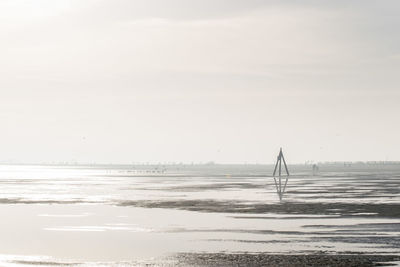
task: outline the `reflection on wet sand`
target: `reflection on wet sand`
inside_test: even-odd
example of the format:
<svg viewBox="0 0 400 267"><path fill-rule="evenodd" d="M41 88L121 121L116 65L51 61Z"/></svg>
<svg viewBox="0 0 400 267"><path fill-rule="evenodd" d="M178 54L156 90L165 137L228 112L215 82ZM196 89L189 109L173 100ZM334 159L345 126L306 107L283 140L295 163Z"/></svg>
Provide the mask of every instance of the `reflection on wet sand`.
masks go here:
<svg viewBox="0 0 400 267"><path fill-rule="evenodd" d="M272 176L273 176L277 194L280 200L282 201L286 188L288 182L289 176L290 175L288 169L285 159L283 155L282 148L280 148L280 151L278 155L277 159ZM282 162L285 169L283 170L287 173L284 177L285 179L283 185L282 176Z"/></svg>

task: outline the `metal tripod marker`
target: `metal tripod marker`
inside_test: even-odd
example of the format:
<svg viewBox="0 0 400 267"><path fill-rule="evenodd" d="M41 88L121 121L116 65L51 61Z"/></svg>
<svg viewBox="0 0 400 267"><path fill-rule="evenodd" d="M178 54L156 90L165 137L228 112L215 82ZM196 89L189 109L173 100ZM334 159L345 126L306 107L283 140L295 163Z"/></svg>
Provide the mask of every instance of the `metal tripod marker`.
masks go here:
<svg viewBox="0 0 400 267"><path fill-rule="evenodd" d="M282 148L280 148L280 150L274 170L273 175L276 188L280 200L282 200L283 195L285 191L289 176L289 172L286 164L285 159L282 152ZM284 185L282 189L282 179L281 181L282 175L282 159L283 161L286 172L286 179ZM276 177L276 172L279 165L279 183L277 182Z"/></svg>

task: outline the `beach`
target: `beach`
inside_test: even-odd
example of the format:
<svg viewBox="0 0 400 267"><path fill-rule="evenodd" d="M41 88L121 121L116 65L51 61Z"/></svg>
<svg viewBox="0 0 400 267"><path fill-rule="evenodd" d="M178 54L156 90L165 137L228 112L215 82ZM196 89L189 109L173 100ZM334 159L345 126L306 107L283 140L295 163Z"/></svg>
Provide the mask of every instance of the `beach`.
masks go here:
<svg viewBox="0 0 400 267"><path fill-rule="evenodd" d="M280 202L272 176L273 165L177 165L76 165L72 166L50 165L0 165L0 211L2 218L0 253L0 266L236 266L371 266L397 264L400 260L400 166L387 164L321 165L317 174L313 175L310 165L291 165L291 174L285 194Z"/></svg>

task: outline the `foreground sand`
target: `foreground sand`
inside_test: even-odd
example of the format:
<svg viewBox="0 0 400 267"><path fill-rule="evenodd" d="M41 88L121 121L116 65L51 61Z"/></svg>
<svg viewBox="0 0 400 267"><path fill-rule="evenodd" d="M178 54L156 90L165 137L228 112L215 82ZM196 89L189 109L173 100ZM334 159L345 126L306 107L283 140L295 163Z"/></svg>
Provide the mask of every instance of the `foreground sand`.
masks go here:
<svg viewBox="0 0 400 267"><path fill-rule="evenodd" d="M136 266L169 267L175 266L182 267L190 266L207 267L217 266L217 267L240 266L269 266L273 267L278 266L292 266L296 267L309 266L351 267L370 266L397 266L400 262L400 256L386 255L325 255L321 254L305 255L283 255L259 253L257 254L236 254L214 253L181 253L169 257L143 261L123 262L105 262L101 263L97 262L92 265L88 263L70 262L37 261L19 260L11 261L8 263L19 266L65 266L70 267L74 266L81 267L91 266L128 267Z"/></svg>
<svg viewBox="0 0 400 267"><path fill-rule="evenodd" d="M330 266L334 267L363 266L388 266L395 265L394 261L400 261L400 256L382 255L280 255L258 254L228 254L216 253L214 254L181 254L177 256L177 261L175 264L178 266Z"/></svg>

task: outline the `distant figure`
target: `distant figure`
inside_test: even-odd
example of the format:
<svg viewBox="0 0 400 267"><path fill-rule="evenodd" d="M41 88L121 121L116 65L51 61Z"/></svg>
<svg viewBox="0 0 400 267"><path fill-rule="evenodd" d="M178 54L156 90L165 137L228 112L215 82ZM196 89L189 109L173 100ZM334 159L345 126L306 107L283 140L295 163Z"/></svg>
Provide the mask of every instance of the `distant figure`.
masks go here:
<svg viewBox="0 0 400 267"><path fill-rule="evenodd" d="M314 177L317 173L318 173L319 169L318 165L314 164L312 166L312 171Z"/></svg>

